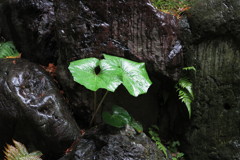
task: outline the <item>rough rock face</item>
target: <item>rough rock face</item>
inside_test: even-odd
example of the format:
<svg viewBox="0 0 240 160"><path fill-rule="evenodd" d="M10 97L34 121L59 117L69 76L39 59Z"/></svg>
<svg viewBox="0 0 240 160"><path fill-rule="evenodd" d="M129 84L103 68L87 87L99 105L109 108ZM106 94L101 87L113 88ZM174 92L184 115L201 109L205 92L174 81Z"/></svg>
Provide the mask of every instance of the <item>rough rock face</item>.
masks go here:
<svg viewBox="0 0 240 160"><path fill-rule="evenodd" d="M81 123L88 120L89 112L85 110L84 106L91 106L92 93L89 92L84 88L73 81L67 67L70 61L92 56L101 57L101 53L106 53L124 57L132 60L145 62L150 75L154 79L155 83L147 96L143 96L139 99L134 99L130 105L122 105L125 107L132 108L132 112L140 115L138 120L145 121L145 117L149 117L149 123L153 124L157 123L157 118L159 114L164 114L167 108L167 115L163 122L171 123L173 113L169 108L176 108L175 99L168 105L163 106L162 100L163 90L167 92L173 89L173 80L178 78L183 59L182 58L182 47L177 35L178 31L178 20L172 16L158 12L149 2L149 0L130 0L126 1L120 0L109 1L66 0L5 0L0 7L0 30L2 35L8 40L13 40L17 47L22 53L23 57L31 61L43 64L47 64L52 61L58 66L57 77L59 82L69 100L74 112ZM117 100L121 101L121 93ZM131 101L126 98L126 102ZM146 101L150 103L141 103Z"/></svg>
<svg viewBox="0 0 240 160"><path fill-rule="evenodd" d="M34 62L40 63L45 65L51 62L56 61L56 46L54 34L54 24L55 20L53 4L52 0L7 0L0 3L0 31L5 39L14 41L14 43L17 47L17 49L21 52L23 57L28 59Z"/></svg>
<svg viewBox="0 0 240 160"><path fill-rule="evenodd" d="M235 38L240 38L239 32L240 28L240 13L239 15L240 7L240 2L237 0L230 0L226 1L222 0L211 0L207 1L203 0L204 1L196 1L194 6L191 10L188 17L189 21L191 25L192 32L194 36L194 39L213 38L217 36L231 36Z"/></svg>
<svg viewBox="0 0 240 160"><path fill-rule="evenodd" d="M104 0L100 2L95 0L91 1L76 1L72 0L68 1L54 1L55 7L57 32L59 41L62 47L60 50L64 61L70 61L73 59L77 59L92 56L101 56L101 53L106 53L124 57L138 61L146 62L148 67L153 71L160 72L164 75L177 78L178 74L179 65L181 66L182 62L181 49L182 48L177 36L178 28L178 23L177 19L170 15L167 15L158 11L152 6L148 0L138 0L140 1L131 0L126 2L121 0L113 1Z"/></svg>
<svg viewBox="0 0 240 160"><path fill-rule="evenodd" d="M90 1L82 0L55 0L6 0L0 3L0 31L6 40L13 40L23 57L32 61L46 65L50 62L54 62L58 67L57 76L60 83L70 102L76 116L81 122L89 120L89 111L85 106L90 106L91 93L73 81L67 67L70 61L93 56L96 57L101 57L102 53L106 53L124 57L133 60L141 62L145 62L150 76L155 78L157 83L164 81L168 82L178 78L180 69L183 61L182 56L182 47L178 37L178 20L173 16L162 13L158 11L150 4L149 0L130 0L126 1L118 0L110 1L105 0L100 2L94 0ZM154 100L154 111L158 110L159 106L159 94L155 92ZM156 92L161 92L164 88L156 88ZM148 106L141 105L143 111ZM158 111L153 113L156 118ZM156 86L165 86L162 84Z"/></svg>
<svg viewBox="0 0 240 160"><path fill-rule="evenodd" d="M177 34L178 30L178 20L172 16L159 12L150 4L148 0L142 0L138 1L134 0L124 1L120 0L112 1L91 1L60 0L54 1L56 20L56 35L59 48L58 71L58 78L67 93L73 108L93 105L87 101L83 101L79 96L92 98L92 94L69 79L70 75L67 66L70 61L93 56L96 57L101 57L102 53L112 54L140 62L145 62L150 76L157 78L156 83L160 81L170 81L179 77L179 70L182 64L182 54L181 45L178 40ZM147 107L152 109L147 116L151 117L151 123L157 123L157 118L159 111L159 92L163 91L163 84L156 84L156 88L154 88L153 98L146 97L142 97L142 101L138 99L141 102L132 101L125 96L127 101L136 102L135 104L129 105L125 103L121 106L132 108L136 114L139 114L135 111L146 110ZM143 101L148 101L151 99L150 103L146 105ZM140 116L137 116L143 118L138 120L145 119ZM169 76L169 79L164 79Z"/></svg>
<svg viewBox="0 0 240 160"><path fill-rule="evenodd" d="M0 136L0 146L2 147L13 138L25 144L29 147L42 151L50 159L63 154L63 153L77 137L79 133L79 129L75 122L72 118L63 98L53 81L41 67L22 59L1 59L0 62L0 128L1 131Z"/></svg>
<svg viewBox="0 0 240 160"><path fill-rule="evenodd" d="M239 38L240 20L239 14L240 5L239 1L230 0L232 1L215 0L215 1L204 0L196 2L196 3L189 12L189 21L194 41L191 42L187 55L189 64L196 66L197 70L194 83L195 102L192 107L193 109L193 113L191 125L186 136L187 142L184 151L189 155L189 159L194 160L239 160L240 158L240 102L240 61L239 42L235 39Z"/></svg>
<svg viewBox="0 0 240 160"><path fill-rule="evenodd" d="M92 56L100 57L103 52L126 57L138 61L147 62L149 70L157 72L175 79L178 77L179 66L182 64L182 47L177 35L178 31L178 20L171 15L167 15L158 11L152 6L148 0L144 0L136 1L132 0L127 2L119 0L115 1L77 1L71 0L67 1L61 0L57 1L47 0L16 0L10 1L6 0L0 4L1 20L0 29L4 37L9 40L13 40L19 50L23 53L23 57L39 63L46 64L50 62L56 62L59 56L59 62L64 64L76 59ZM56 48L60 48L57 54L56 53Z"/></svg>
<svg viewBox="0 0 240 160"><path fill-rule="evenodd" d="M77 145L73 151L65 156L58 160L117 160L167 160L170 158L165 158L165 156L156 146L144 133L138 134L132 128L128 127L126 129L116 130L116 128L109 127L109 128L101 126L92 130L88 133L81 139L79 141Z"/></svg>

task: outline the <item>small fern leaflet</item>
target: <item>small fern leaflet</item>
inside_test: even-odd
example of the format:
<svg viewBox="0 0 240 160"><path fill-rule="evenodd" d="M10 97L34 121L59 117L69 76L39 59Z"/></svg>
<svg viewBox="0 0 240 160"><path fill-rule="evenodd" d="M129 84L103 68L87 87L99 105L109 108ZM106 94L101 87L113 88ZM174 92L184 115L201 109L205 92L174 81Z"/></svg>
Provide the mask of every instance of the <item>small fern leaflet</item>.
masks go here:
<svg viewBox="0 0 240 160"><path fill-rule="evenodd" d="M14 140L13 141L13 142L15 146L15 147L11 145L6 144L8 145L5 148L4 155L5 153L5 160L43 160L39 157L42 156L42 153L38 151L30 153L29 154L25 146L19 142L18 142Z"/></svg>

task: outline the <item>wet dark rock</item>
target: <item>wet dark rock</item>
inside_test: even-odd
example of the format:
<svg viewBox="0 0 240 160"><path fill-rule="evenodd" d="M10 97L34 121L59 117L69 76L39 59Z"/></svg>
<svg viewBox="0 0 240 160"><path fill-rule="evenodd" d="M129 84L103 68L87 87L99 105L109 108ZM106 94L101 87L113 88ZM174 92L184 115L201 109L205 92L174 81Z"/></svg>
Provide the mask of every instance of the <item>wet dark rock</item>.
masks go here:
<svg viewBox="0 0 240 160"><path fill-rule="evenodd" d="M74 150L59 160L167 160L170 158L165 158L165 156L156 146L144 133L138 134L132 128L128 127L126 129L116 130L116 128L108 127L104 127L100 126L102 127L95 128L91 130L81 139L79 141Z"/></svg>
<svg viewBox="0 0 240 160"><path fill-rule="evenodd" d="M181 53L181 49L176 53L174 57L169 60L168 56L173 48L178 39L178 21L175 17L158 11L147 0L133 1L135 0L125 1L107 1L107 0L99 2L99 1L94 0L92 1L86 1L86 3L92 10L96 11L96 14L109 24L110 28L110 34L113 38L118 40L122 43L129 48L130 52L125 54L125 56L134 59L134 60L146 62L148 65L154 68L153 70L161 73L170 77L177 76L177 71L178 67L182 64Z"/></svg>
<svg viewBox="0 0 240 160"><path fill-rule="evenodd" d="M193 6L188 13L188 17L191 27L192 32L195 40L202 39L206 39L211 37L222 36L231 36L238 39L239 41L240 35L240 2L237 0L203 0L199 1L196 1Z"/></svg>
<svg viewBox="0 0 240 160"><path fill-rule="evenodd" d="M50 62L56 62L56 43L54 35L54 30L55 15L52 0L7 0L4 2L0 3L0 32L2 32L2 36L7 40L12 40L20 52L23 53L22 56L34 62L40 63L46 65Z"/></svg>
<svg viewBox="0 0 240 160"><path fill-rule="evenodd" d="M178 31L178 21L175 17L159 12L147 0L113 1L91 1L60 0L54 1L56 20L56 38L59 46L58 51L59 55L57 77L64 89L66 94L70 101L74 112L79 112L83 115L88 115L89 111L82 106L92 106L92 102L86 100L91 100L93 94L71 80L71 76L67 68L70 61L93 56L101 58L103 52L109 54L123 57L140 62L145 62L150 76L158 79L156 82L168 80L167 82L178 78L183 59L182 58L182 47L177 35ZM151 93L147 96L142 96L141 100L137 99L132 100L129 94L125 92L126 102L134 102L130 105L124 103L122 107L129 107L126 109L134 110L134 114L138 114L139 120L143 120L140 110L144 111L150 104L153 109L153 114L149 112L147 116L151 117L146 125L157 123L157 117L159 113L159 98L158 94L163 88L157 87L153 91L155 95L150 98ZM119 96L117 101L121 101L123 96ZM143 101L149 101L151 98L151 102L147 104ZM162 86L162 84L157 84L157 86Z"/></svg>
<svg viewBox="0 0 240 160"><path fill-rule="evenodd" d="M57 73L57 78L69 101L76 117L81 122L89 120L89 113L90 111L88 107L92 105L90 99L93 94L73 81L67 68L70 61L88 57L101 57L102 53L106 53L127 58L139 62L146 62L148 71L151 76L161 81L165 80L167 76L170 81L178 79L181 66L183 61L182 56L182 47L181 42L178 37L178 21L175 17L158 11L150 4L148 0L134 0L124 1L118 0L110 1L106 1L64 0L6 0L0 4L0 31L6 40L13 40L18 49L22 54L23 57L31 61L46 65L50 62L54 62L58 66ZM159 96L154 101L158 102Z"/></svg>
<svg viewBox="0 0 240 160"><path fill-rule="evenodd" d="M146 125L156 124L158 119L158 115L162 115L168 110L163 122L166 120L174 126L173 121L171 121L172 112L169 112L168 105L163 105L163 89L167 92L172 92L174 81L179 78L179 73L183 64L182 53L182 45L178 35L178 21L175 17L158 11L150 4L148 0L130 0L126 1L118 0L111 1L63 0L7 0L0 7L0 26L1 34L8 40L13 40L17 47L22 53L23 57L31 61L43 64L54 62L57 66L57 79L67 98L74 113L74 117L80 122L79 125L82 125L89 121L90 106L92 105L92 93L80 85L74 82L67 68L70 61L93 56L99 58L105 53L123 57L140 62L145 62L151 78L155 80L155 84L150 90L150 94L141 96L141 99L133 99L127 97L125 102L131 101L130 105L122 105L128 110L130 107L131 112L137 115L137 120L141 121L148 121ZM177 105L170 101L169 106L176 109ZM152 112L144 112L149 109L149 104ZM126 98L128 94L123 90L123 92ZM116 101L122 100L120 95ZM144 117L152 117L148 120ZM141 103L146 101L150 103Z"/></svg>
<svg viewBox="0 0 240 160"><path fill-rule="evenodd" d="M190 42L186 39L186 44L188 49L186 53L186 58L189 65L194 65L197 69L197 71L192 78L194 79L194 85L195 101L193 104L192 118L190 127L185 137L187 142L183 144L183 151L188 154L190 160L240 160L240 154L239 142L240 136L240 115L239 117L240 109L240 56L238 40L240 26L239 11L239 1L235 0L226 1L222 0L204 0L202 1L197 1L189 13L189 22L194 41Z"/></svg>
<svg viewBox="0 0 240 160"><path fill-rule="evenodd" d="M239 84L240 80L240 65L239 50L235 48L233 40L227 39L215 39L215 40L203 42L193 47L194 51L191 53L197 62L198 70L195 76L194 86L195 86L194 92L196 97L193 107L193 113L191 122L191 126L186 135L188 148L184 151L189 154L190 159L199 160L205 159L208 160L239 160L240 147L232 143L238 143L240 138L240 116L239 118L240 108L239 106L240 102L240 88Z"/></svg>
<svg viewBox="0 0 240 160"><path fill-rule="evenodd" d="M101 53L106 53L125 57L137 61L146 62L150 71L154 71L170 77L174 79L178 78L178 72L182 62L182 56L181 46L177 36L178 30L178 20L173 16L162 13L158 11L146 0L135 1L131 0L126 2L120 1L74 1L72 0L68 1L60 0L54 2L55 6L57 33L59 41L58 42L61 47L59 52L61 53L60 57L61 61L68 62L76 59L90 57L90 56L101 57ZM176 54L171 54L173 49ZM179 46L177 50L175 45Z"/></svg>
<svg viewBox="0 0 240 160"><path fill-rule="evenodd" d="M47 159L56 159L56 157L63 155L64 152L78 136L79 132L79 129L76 123L71 116L64 98L60 93L53 81L41 67L22 59L0 59L0 131L0 151L6 142L10 142L12 138L25 144L29 148L35 150L41 150Z"/></svg>

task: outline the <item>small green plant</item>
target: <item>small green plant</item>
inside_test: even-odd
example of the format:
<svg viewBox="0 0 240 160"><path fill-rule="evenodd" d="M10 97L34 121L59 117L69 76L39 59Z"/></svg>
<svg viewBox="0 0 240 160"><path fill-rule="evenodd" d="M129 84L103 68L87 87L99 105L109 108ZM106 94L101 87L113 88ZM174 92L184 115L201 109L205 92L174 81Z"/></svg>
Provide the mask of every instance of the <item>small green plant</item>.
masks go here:
<svg viewBox="0 0 240 160"><path fill-rule="evenodd" d="M11 41L7 42L0 43L0 58L9 58L16 57L20 56L19 52L17 51L14 45Z"/></svg>
<svg viewBox="0 0 240 160"><path fill-rule="evenodd" d="M172 160L179 160L183 158L184 154L185 153L179 152L178 151L178 147L180 146L180 142L178 141L174 141L172 142L167 145L167 149L171 152L172 156Z"/></svg>
<svg viewBox="0 0 240 160"><path fill-rule="evenodd" d="M167 158L167 149L162 143L158 133L159 129L156 125L153 125L150 129L149 127L149 131L148 133L150 134L151 138L156 144L158 149L162 151L165 155Z"/></svg>
<svg viewBox="0 0 240 160"><path fill-rule="evenodd" d="M184 153L180 152L177 152L172 158L172 160L179 160L183 158L184 157Z"/></svg>
<svg viewBox="0 0 240 160"><path fill-rule="evenodd" d="M120 84L123 84L130 94L136 97L141 94L145 94L152 83L148 76L147 72L145 68L145 64L132 61L124 58L103 54L104 59L100 60L96 58L87 58L71 62L69 66L69 69L75 81L84 86L88 89L94 91L94 103L92 119L91 118L90 125L91 125L96 115L108 92L109 91L114 92ZM107 90L105 94L97 106L96 91L101 88Z"/></svg>
<svg viewBox="0 0 240 160"><path fill-rule="evenodd" d="M112 107L112 114L108 112L103 112L102 115L103 120L105 123L115 127L120 128L126 126L127 124L134 128L137 132L141 133L143 130L143 128L141 124L133 119L125 109L116 105Z"/></svg>
<svg viewBox="0 0 240 160"><path fill-rule="evenodd" d="M42 155L42 153L38 151L30 153L29 154L25 146L19 142L18 142L14 140L13 141L13 142L15 146L9 145L7 143L7 147L6 145L4 153L5 155L5 160L43 160L40 158Z"/></svg>
<svg viewBox="0 0 240 160"><path fill-rule="evenodd" d="M175 87L178 92L179 99L183 101L182 102L186 105L189 115L189 119L191 116L191 104L194 99L194 95L192 89L192 82L186 77L182 77L184 78L180 78ZM182 69L188 71L194 70L192 71L196 71L195 67L191 66L192 67L186 67Z"/></svg>
<svg viewBox="0 0 240 160"><path fill-rule="evenodd" d="M178 17L182 14L181 13L190 8L191 2L193 0L151 0L153 5L154 6L160 10L160 11L174 15Z"/></svg>

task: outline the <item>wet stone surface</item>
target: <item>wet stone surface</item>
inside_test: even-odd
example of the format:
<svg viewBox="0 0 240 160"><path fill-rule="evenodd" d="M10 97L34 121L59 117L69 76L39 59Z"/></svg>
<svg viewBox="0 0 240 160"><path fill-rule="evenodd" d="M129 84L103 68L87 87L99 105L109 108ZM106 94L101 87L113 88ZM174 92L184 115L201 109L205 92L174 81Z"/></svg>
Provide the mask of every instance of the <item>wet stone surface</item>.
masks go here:
<svg viewBox="0 0 240 160"><path fill-rule="evenodd" d="M137 134L133 128L128 127L125 129L118 129L106 126L99 126L93 129L92 129L82 138L81 138L73 151L60 159L58 160L168 160L170 159L165 157L165 156L147 136L143 133Z"/></svg>
<svg viewBox="0 0 240 160"><path fill-rule="evenodd" d="M0 31L5 40L9 40L13 41L17 48L22 53L22 57L23 57L31 61L46 65L50 62L56 62L56 39L54 36L54 29L55 15L53 5L53 1L51 0L7 0L0 2Z"/></svg>
<svg viewBox="0 0 240 160"><path fill-rule="evenodd" d="M239 37L240 21L239 12L240 4L238 0L231 0L227 1L221 0L203 0L201 1L196 1L188 13L189 27L185 22L185 27L192 30L190 35L185 41L188 49L185 58L190 65L194 65L197 69L197 71L192 78L194 86L195 100L192 106L192 115L191 124L186 134L184 144L182 142L183 150L189 157L189 159L198 160L240 160L240 154L239 142L240 134L240 115L240 84L240 66Z"/></svg>
<svg viewBox="0 0 240 160"><path fill-rule="evenodd" d="M182 64L182 50L175 51L174 56L169 57L170 52L173 50L176 43L181 44L178 40L178 20L173 16L162 13L158 11L146 0L135 1L131 0L126 2L120 1L83 1L70 1L66 2L62 0L55 2L56 23L59 42L62 47L60 50L63 61L72 61L70 60L94 56L99 57L103 53L112 54L118 56L122 56L133 60L147 63L149 71L159 72L174 79L178 78L178 71Z"/></svg>
<svg viewBox="0 0 240 160"><path fill-rule="evenodd" d="M1 59L0 62L0 128L1 131L0 136L0 148L11 142L12 138L25 144L30 149L42 151L46 159L55 159L64 153L65 149L69 147L74 140L78 137L79 129L76 123L68 110L68 107L63 97L60 93L53 81L41 67L22 59Z"/></svg>

